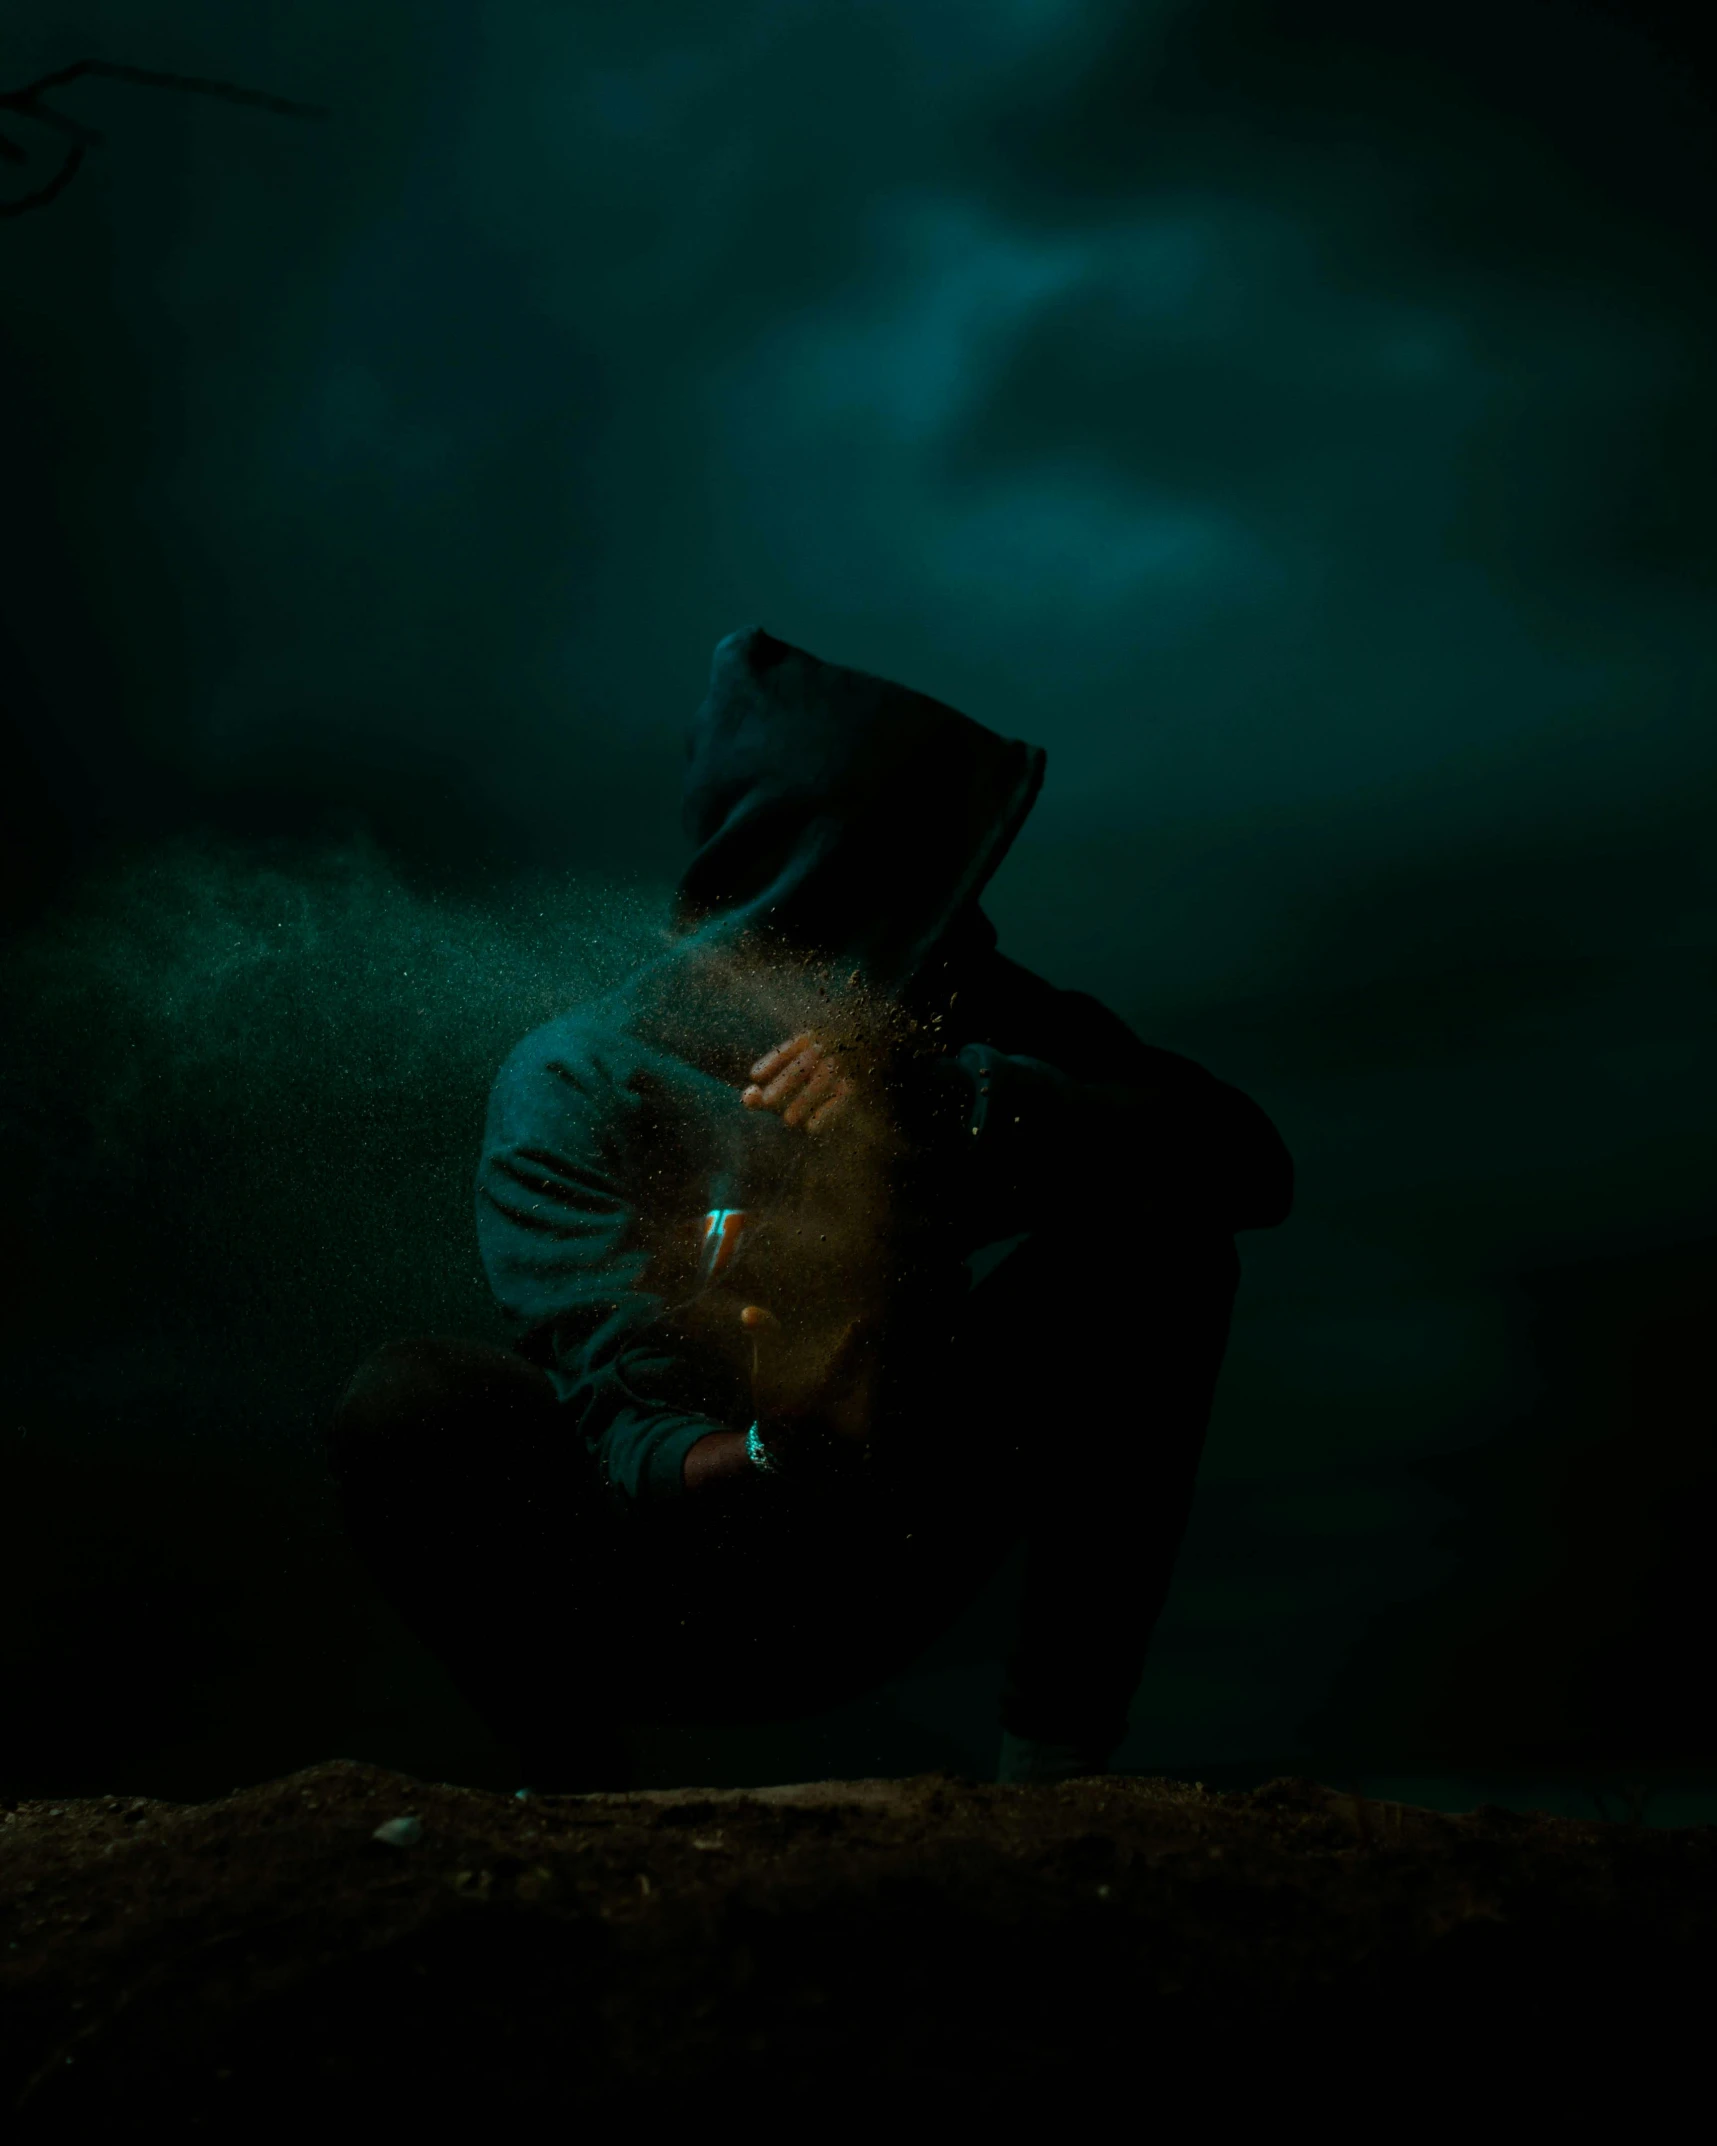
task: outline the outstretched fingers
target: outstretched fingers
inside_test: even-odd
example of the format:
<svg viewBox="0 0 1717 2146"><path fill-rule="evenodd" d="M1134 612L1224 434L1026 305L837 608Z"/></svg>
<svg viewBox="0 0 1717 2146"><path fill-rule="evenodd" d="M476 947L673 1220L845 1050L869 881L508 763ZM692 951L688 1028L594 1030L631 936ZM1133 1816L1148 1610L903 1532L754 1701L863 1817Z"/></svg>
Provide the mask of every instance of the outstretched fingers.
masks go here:
<svg viewBox="0 0 1717 2146"><path fill-rule="evenodd" d="M752 1083L742 1092L742 1100L748 1108L765 1108L781 1112L786 1123L797 1126L824 1103L843 1080L841 1070L823 1043L814 1035L802 1035L782 1045L758 1062Z"/></svg>
<svg viewBox="0 0 1717 2146"><path fill-rule="evenodd" d="M775 1047L755 1063L751 1069L753 1083L767 1083L796 1057L814 1043L815 1039L810 1032L802 1032Z"/></svg>
<svg viewBox="0 0 1717 2146"><path fill-rule="evenodd" d="M808 1078L788 1103L782 1114L786 1125L797 1127L819 1114L845 1090L846 1082L839 1066L833 1059L825 1055L818 1060Z"/></svg>

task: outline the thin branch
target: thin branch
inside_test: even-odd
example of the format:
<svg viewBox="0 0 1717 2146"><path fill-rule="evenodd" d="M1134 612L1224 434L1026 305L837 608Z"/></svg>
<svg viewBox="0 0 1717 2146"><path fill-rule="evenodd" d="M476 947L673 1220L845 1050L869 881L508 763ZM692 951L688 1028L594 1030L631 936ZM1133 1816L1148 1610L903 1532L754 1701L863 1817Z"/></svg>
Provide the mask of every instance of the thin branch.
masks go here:
<svg viewBox="0 0 1717 2146"><path fill-rule="evenodd" d="M0 94L0 108L29 108L35 99L46 92L85 77L96 77L211 96L292 116L320 118L328 116L328 108L281 98L222 80L140 68L111 62L82 59L37 79L20 90Z"/></svg>
<svg viewBox="0 0 1717 2146"><path fill-rule="evenodd" d="M293 117L321 119L328 116L327 108L256 91L220 79L198 77L85 58L51 72L18 89L0 93L0 109L21 113L74 143L56 173L41 186L13 200L0 200L0 216L15 216L44 206L65 189L81 164L87 147L102 143L103 135L47 107L41 100L48 93L83 78L100 78L212 97ZM15 164L29 160L12 139L0 134L0 161Z"/></svg>
<svg viewBox="0 0 1717 2146"><path fill-rule="evenodd" d="M100 133L45 106L31 102L17 107L26 111L35 122L57 133L75 139L87 146L101 143L104 138ZM12 98L0 98L0 103L11 105Z"/></svg>
<svg viewBox="0 0 1717 2146"><path fill-rule="evenodd" d="M52 201L71 182L87 151L80 145L74 145L53 177L34 191L10 200L0 200L0 216L15 216L43 206Z"/></svg>

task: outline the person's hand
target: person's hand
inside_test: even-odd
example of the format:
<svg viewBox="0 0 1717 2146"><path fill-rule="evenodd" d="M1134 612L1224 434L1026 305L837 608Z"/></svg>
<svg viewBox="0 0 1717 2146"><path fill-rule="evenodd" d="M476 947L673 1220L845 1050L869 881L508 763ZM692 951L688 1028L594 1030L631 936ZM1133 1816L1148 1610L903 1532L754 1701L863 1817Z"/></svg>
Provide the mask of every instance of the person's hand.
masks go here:
<svg viewBox="0 0 1717 2146"><path fill-rule="evenodd" d="M795 1340L774 1313L762 1305L747 1304L739 1312L739 1325L752 1339L751 1383L753 1412L764 1447L773 1463L800 1485L828 1489L838 1485L854 1462L861 1460L870 1429L870 1397L873 1372L869 1333L861 1321L851 1320L832 1342ZM686 1491L705 1495L721 1485L756 1478L747 1433L723 1430L708 1433L688 1450L682 1467Z"/></svg>
<svg viewBox="0 0 1717 2146"><path fill-rule="evenodd" d="M825 1132L850 1110L855 1083L834 1052L813 1033L804 1032L773 1048L751 1068L752 1083L743 1090L741 1101L749 1108L775 1111L786 1125L812 1132Z"/></svg>
<svg viewBox="0 0 1717 2146"><path fill-rule="evenodd" d="M752 1303L741 1310L741 1325L752 1334L752 1403L764 1444L852 1447L863 1445L870 1436L874 1353L868 1322L852 1317L834 1336L795 1337L771 1309Z"/></svg>

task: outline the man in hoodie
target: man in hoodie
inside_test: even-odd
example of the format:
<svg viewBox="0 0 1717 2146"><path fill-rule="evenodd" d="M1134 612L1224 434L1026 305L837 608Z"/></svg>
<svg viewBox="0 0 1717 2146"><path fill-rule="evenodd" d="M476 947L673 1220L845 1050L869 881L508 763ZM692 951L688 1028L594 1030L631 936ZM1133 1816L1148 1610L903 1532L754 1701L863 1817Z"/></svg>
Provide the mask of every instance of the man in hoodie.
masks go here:
<svg viewBox="0 0 1717 2146"><path fill-rule="evenodd" d="M723 640L690 738L684 813L692 845L664 951L607 998L552 1021L519 1044L495 1081L477 1184L478 1243L514 1347L432 1340L397 1344L363 1367L336 1412L331 1453L355 1537L395 1602L547 1787L618 1785L623 1722L789 1719L855 1697L910 1663L1023 1539L1026 1578L1001 1701L999 1779L1054 1779L1103 1770L1120 1741L1183 1531L1239 1273L1234 1232L1279 1224L1292 1204L1292 1163L1274 1127L1249 1099L1184 1058L1146 1045L1095 999L1055 988L1001 956L978 901L1038 796L1045 756L911 690L817 659L754 628Z"/></svg>

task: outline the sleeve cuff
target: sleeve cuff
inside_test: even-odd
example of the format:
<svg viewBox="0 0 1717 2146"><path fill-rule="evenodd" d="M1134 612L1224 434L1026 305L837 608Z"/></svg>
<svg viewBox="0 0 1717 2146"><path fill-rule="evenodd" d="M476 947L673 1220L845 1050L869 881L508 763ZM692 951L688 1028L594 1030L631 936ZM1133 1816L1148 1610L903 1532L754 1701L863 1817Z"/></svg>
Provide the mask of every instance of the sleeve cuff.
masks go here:
<svg viewBox="0 0 1717 2146"><path fill-rule="evenodd" d="M730 1427L711 1420L691 1418L661 1432L653 1439L644 1465L638 1474L633 1494L641 1503L677 1499L685 1496L684 1465L686 1456L694 1445L710 1434Z"/></svg>

